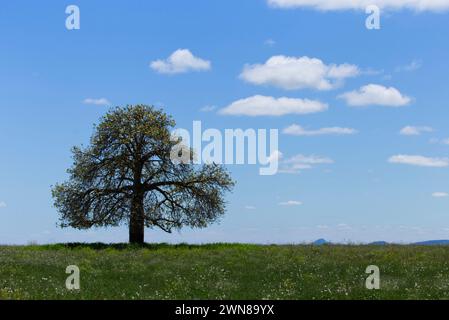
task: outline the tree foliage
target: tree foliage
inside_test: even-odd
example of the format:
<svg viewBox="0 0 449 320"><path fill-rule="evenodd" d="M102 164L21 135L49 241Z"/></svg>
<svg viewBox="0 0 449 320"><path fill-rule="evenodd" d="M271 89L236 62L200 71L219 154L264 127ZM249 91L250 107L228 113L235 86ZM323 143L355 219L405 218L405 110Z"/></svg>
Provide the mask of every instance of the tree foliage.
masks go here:
<svg viewBox="0 0 449 320"><path fill-rule="evenodd" d="M157 227L167 232L187 226L202 228L217 220L225 211L224 193L231 190L234 184L229 174L222 166L215 164L194 165L190 162L174 162L169 158L173 149L180 141L172 138L171 130L175 125L174 120L162 111L150 106L138 105L113 109L104 116L95 130L88 147L73 147L73 165L68 171L70 177L67 182L55 185L52 192L56 207L60 213L61 226L82 229L94 227L129 225L131 242L143 242L144 227Z"/></svg>

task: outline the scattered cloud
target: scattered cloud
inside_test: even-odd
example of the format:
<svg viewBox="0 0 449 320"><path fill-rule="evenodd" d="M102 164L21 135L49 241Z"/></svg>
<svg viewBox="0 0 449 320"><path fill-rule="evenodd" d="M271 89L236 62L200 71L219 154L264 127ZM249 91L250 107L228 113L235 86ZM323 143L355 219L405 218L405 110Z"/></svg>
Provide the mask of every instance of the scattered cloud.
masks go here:
<svg viewBox="0 0 449 320"><path fill-rule="evenodd" d="M413 126L406 126L400 130L400 134L402 135L411 136L415 136L420 135L423 133L433 132L434 131L433 128L426 126L417 126L419 127Z"/></svg>
<svg viewBox="0 0 449 320"><path fill-rule="evenodd" d="M414 60L408 64L404 66L397 67L395 70L397 72L410 72L415 71L421 68L422 66L422 62L419 60Z"/></svg>
<svg viewBox="0 0 449 320"><path fill-rule="evenodd" d="M150 62L150 67L154 70L162 74L172 74L185 73L191 71L206 71L211 69L211 62L194 56L188 49L178 49L170 55L167 59L163 60L158 60Z"/></svg>
<svg viewBox="0 0 449 320"><path fill-rule="evenodd" d="M282 159L283 155L279 150L277 150L270 154L270 155L267 160L267 163L278 162Z"/></svg>
<svg viewBox="0 0 449 320"><path fill-rule="evenodd" d="M269 96L256 95L251 97L235 101L223 109L221 109L219 113L223 115L234 115L257 116L281 116L289 114L307 114L321 112L328 109L328 105L319 101L315 100L302 99L286 98L287 97L276 98Z"/></svg>
<svg viewBox="0 0 449 320"><path fill-rule="evenodd" d="M217 109L217 106L213 105L207 105L200 109L201 112L211 112Z"/></svg>
<svg viewBox="0 0 449 320"><path fill-rule="evenodd" d="M288 200L290 201L280 202L279 205L282 206L299 206L303 204L302 202L293 200Z"/></svg>
<svg viewBox="0 0 449 320"><path fill-rule="evenodd" d="M0 202L0 208L6 208L7 206L7 204L5 202L1 201Z"/></svg>
<svg viewBox="0 0 449 320"><path fill-rule="evenodd" d="M432 195L432 197L438 198L442 198L449 197L449 193L445 192L434 192Z"/></svg>
<svg viewBox="0 0 449 320"><path fill-rule="evenodd" d="M360 72L362 75L371 76L381 75L385 73L385 70L381 70L370 68L366 68Z"/></svg>
<svg viewBox="0 0 449 320"><path fill-rule="evenodd" d="M323 11L350 10L365 10L370 5L375 5L384 10L396 10L407 9L419 12L426 11L444 11L449 9L449 0L266 0L271 7L288 9L289 8L301 8L305 7Z"/></svg>
<svg viewBox="0 0 449 320"><path fill-rule="evenodd" d="M256 207L251 205L248 205L244 207L246 210L256 210Z"/></svg>
<svg viewBox="0 0 449 320"><path fill-rule="evenodd" d="M109 99L103 98L87 98L82 102L85 104L95 105L102 106L107 106L112 104L107 100Z"/></svg>
<svg viewBox="0 0 449 320"><path fill-rule="evenodd" d="M301 153L297 155L280 161L280 168L278 172L281 173L294 174L298 174L302 170L310 169L317 165L326 164L331 164L335 162L332 159L313 155L309 156L302 155Z"/></svg>
<svg viewBox="0 0 449 320"><path fill-rule="evenodd" d="M299 136L308 136L331 135L350 135L355 134L359 131L351 128L333 127L328 127L322 128L315 130L308 130L297 124L294 124L282 130L284 134Z"/></svg>
<svg viewBox="0 0 449 320"><path fill-rule="evenodd" d="M426 157L418 155L396 155L389 158L388 162L398 164L404 164L417 166L428 167L449 167L449 158L434 158Z"/></svg>
<svg viewBox="0 0 449 320"><path fill-rule="evenodd" d="M345 223L341 223L336 226L336 227L341 230L351 230L352 228L351 226Z"/></svg>
<svg viewBox="0 0 449 320"><path fill-rule="evenodd" d="M266 46L273 47L276 43L276 41L272 39L268 39L264 41L264 43Z"/></svg>
<svg viewBox="0 0 449 320"><path fill-rule="evenodd" d="M369 84L362 87L356 91L347 92L339 96L339 98L344 99L348 105L353 106L360 106L377 105L391 107L399 107L407 105L411 102L411 98L404 95L399 92L396 88L392 87L387 88L381 85L373 84Z"/></svg>
<svg viewBox="0 0 449 320"><path fill-rule="evenodd" d="M344 79L354 77L360 74L360 70L356 65L346 64L342 64L338 65L334 64L327 65L317 58L310 58L306 56L300 57L291 57L279 55L270 58L263 64L246 65L240 75L240 78L250 83L257 85L269 85L287 90L294 90L307 88L321 90L329 90L338 87Z"/></svg>
<svg viewBox="0 0 449 320"><path fill-rule="evenodd" d="M436 138L432 138L431 140L430 138L430 143L434 144L438 144L449 145L449 138L441 139Z"/></svg>

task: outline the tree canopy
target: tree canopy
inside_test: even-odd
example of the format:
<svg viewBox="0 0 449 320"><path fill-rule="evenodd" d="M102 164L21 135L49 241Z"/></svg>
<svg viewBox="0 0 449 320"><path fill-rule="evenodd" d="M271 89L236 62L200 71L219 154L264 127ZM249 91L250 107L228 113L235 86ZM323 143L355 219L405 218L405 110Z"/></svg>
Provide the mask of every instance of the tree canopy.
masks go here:
<svg viewBox="0 0 449 320"><path fill-rule="evenodd" d="M68 181L54 186L52 192L55 206L60 213L60 226L81 229L129 224L129 239L131 243L144 243L144 229L157 227L169 233L184 226L202 228L212 223L225 213L225 192L233 190L234 182L223 166L216 164L193 165L191 161L172 161L171 154L180 141L173 138L171 131L175 126L175 122L169 115L151 106L137 105L122 108L118 107L109 111L95 128L89 147L73 147L73 165L68 171L69 177ZM189 149L189 155L193 157L193 151Z"/></svg>

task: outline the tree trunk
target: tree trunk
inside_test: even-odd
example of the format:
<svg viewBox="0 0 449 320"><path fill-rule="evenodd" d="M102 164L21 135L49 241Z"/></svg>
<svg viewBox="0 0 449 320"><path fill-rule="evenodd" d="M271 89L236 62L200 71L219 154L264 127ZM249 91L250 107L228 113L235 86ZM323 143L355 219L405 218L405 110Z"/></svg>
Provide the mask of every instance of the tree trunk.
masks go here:
<svg viewBox="0 0 449 320"><path fill-rule="evenodd" d="M135 195L132 200L130 217L129 226L129 242L132 244L144 244L144 232L145 226L144 219L143 196L139 195Z"/></svg>

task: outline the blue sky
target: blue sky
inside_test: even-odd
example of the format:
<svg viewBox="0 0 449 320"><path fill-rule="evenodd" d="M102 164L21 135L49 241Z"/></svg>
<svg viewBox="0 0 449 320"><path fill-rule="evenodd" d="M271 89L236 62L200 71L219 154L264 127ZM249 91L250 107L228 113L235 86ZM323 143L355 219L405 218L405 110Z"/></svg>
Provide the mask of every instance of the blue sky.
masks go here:
<svg viewBox="0 0 449 320"><path fill-rule="evenodd" d="M4 2L0 11L0 122L2 154L0 161L0 243L80 241L127 241L127 228L81 231L57 228L58 214L52 206L51 186L66 179L66 170L71 164L70 147L88 142L94 123L112 106L140 103L160 105L176 119L179 127L190 129L194 120L201 120L204 128L274 128L280 131L279 149L284 163L309 164L311 168L269 176L259 176L257 166L228 166L238 185L228 197L228 211L219 224L203 230L185 231L168 235L155 230L146 230L146 241L294 243L324 238L334 241L365 242L379 240L406 242L449 237L449 91L447 85L449 70L449 3L434 8L430 0L415 1L397 0L381 1L381 30L368 30L365 25L364 1L355 1L360 7L345 6L346 1L309 1L316 5L303 6L301 0L269 1L80 1ZM327 110L306 114L291 112L276 116L223 114L222 110L239 100L255 96L273 97L275 103L267 109L252 99L249 107L268 113L283 106L276 99L284 97L307 109L304 98L328 105ZM81 30L67 30L65 8L73 3L81 12ZM181 64L167 65L167 58L181 48L193 55ZM293 124L296 135L281 133ZM149 64L159 60L165 63L162 68ZM274 66L268 62L271 57L278 57ZM341 134L341 129L351 129L351 134Z"/></svg>

